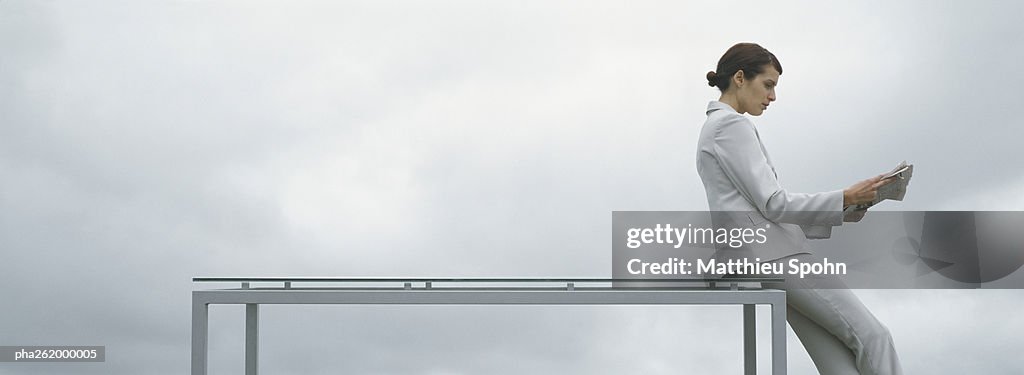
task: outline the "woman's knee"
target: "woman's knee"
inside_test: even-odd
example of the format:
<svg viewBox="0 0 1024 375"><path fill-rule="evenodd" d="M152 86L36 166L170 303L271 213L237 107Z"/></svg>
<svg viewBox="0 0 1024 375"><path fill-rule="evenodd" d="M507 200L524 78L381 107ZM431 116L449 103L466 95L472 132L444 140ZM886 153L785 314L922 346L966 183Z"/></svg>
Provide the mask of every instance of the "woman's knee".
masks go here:
<svg viewBox="0 0 1024 375"><path fill-rule="evenodd" d="M877 321L868 328L861 332L858 336L861 341L865 346L882 347L888 347L893 345L892 335L888 327Z"/></svg>

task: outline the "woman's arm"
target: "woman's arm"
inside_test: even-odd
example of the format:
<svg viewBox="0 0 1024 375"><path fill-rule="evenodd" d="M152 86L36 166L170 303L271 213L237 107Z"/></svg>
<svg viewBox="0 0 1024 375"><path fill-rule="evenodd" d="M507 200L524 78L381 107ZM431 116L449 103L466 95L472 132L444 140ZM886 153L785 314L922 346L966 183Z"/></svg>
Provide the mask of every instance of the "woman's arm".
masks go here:
<svg viewBox="0 0 1024 375"><path fill-rule="evenodd" d="M844 190L815 193L791 193L782 188L761 149L761 145L750 120L738 114L726 116L716 131L714 139L714 149L720 166L741 195L758 209L765 218L777 223L790 223L804 225L841 225L843 221Z"/></svg>

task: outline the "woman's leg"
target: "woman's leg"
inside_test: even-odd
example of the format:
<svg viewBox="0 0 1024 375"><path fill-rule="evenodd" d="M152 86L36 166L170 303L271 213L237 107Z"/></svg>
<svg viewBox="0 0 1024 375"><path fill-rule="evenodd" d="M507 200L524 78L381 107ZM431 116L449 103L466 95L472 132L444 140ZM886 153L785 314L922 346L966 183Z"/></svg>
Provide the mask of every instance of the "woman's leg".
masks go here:
<svg viewBox="0 0 1024 375"><path fill-rule="evenodd" d="M857 370L853 352L842 342L828 331L793 308L787 307L787 320L808 353L819 373L823 375L857 375L861 372Z"/></svg>
<svg viewBox="0 0 1024 375"><path fill-rule="evenodd" d="M805 323L810 322L824 330L845 346L853 357L855 366L860 374L881 375L901 375L902 371L891 336L888 330L841 281L833 278L817 277L812 276L803 279L790 277L781 283L766 283L764 287L786 289L788 312L796 310L800 315L796 317L797 325L793 325L795 331L801 339L819 370L823 372L821 364L834 364L838 365L848 360L847 356L835 354L836 350L829 340L821 339L821 330ZM801 254L794 256L806 262L819 261L812 254ZM791 256L777 261L788 262ZM807 340L814 344L809 346Z"/></svg>

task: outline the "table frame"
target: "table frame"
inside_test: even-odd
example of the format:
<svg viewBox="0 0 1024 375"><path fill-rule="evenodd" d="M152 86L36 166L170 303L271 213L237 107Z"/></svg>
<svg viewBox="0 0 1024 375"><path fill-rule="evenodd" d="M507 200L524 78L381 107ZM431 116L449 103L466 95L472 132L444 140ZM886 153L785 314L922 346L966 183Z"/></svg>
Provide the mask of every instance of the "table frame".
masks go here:
<svg viewBox="0 0 1024 375"><path fill-rule="evenodd" d="M731 279L715 282L691 279L658 280L513 278L498 279L444 278L252 278L196 277L193 282L242 282L242 288L199 290L192 291L191 375L207 375L208 321L209 306L215 304L242 304L246 305L245 336L245 375L258 375L259 331L259 304L415 305L716 305L743 304L744 375L756 374L756 323L755 308L757 304L771 305L771 374L786 375L786 296L784 290L741 287L741 283L778 282L782 279ZM371 283L386 286L354 287L293 287L296 283L310 284L339 283L346 284ZM249 287L256 282L284 283L281 287Z"/></svg>

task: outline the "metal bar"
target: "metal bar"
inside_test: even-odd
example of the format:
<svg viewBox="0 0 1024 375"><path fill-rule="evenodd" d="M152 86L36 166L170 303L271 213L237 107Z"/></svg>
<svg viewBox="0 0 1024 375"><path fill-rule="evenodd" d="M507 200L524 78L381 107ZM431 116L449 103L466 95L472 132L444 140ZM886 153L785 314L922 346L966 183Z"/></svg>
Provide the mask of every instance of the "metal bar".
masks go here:
<svg viewBox="0 0 1024 375"><path fill-rule="evenodd" d="M744 344L744 361L745 375L755 375L757 371L756 354L756 305L752 304L743 304L743 310L744 336L743 340Z"/></svg>
<svg viewBox="0 0 1024 375"><path fill-rule="evenodd" d="M209 306L203 298L202 292L194 291L192 301L191 353L191 375L207 375L208 324L208 310Z"/></svg>
<svg viewBox="0 0 1024 375"><path fill-rule="evenodd" d="M622 282L657 283L668 282L699 283L714 282L698 278L621 278L617 279L611 278L379 278L375 277L359 278L331 278L309 277L278 277L256 278L232 277L193 277L192 282L282 282L286 281L305 282L423 282L427 281L442 282L522 282L530 283L539 282L561 283L570 282ZM753 278L730 278L729 281L742 282L783 282L783 278Z"/></svg>
<svg viewBox="0 0 1024 375"><path fill-rule="evenodd" d="M258 357L259 352L258 348L259 344L258 328L259 322L259 304L246 304L245 339L245 375L257 375Z"/></svg>
<svg viewBox="0 0 1024 375"><path fill-rule="evenodd" d="M416 289L370 290L356 290L262 289L195 291L204 296L210 303L227 304L366 304L374 305L393 304L415 305L424 304L515 305L519 304L562 305L596 305L641 304L669 305L676 304L768 304L777 301L779 295L784 298L784 292L777 290L648 290L588 290L576 288L573 292L564 289L544 290L447 290L435 288L428 292Z"/></svg>
<svg viewBox="0 0 1024 375"><path fill-rule="evenodd" d="M778 296L776 301L771 304L772 313L771 325L772 323L772 333L771 337L772 347L772 375L785 375L787 370L786 339L786 311L787 307L785 294Z"/></svg>

